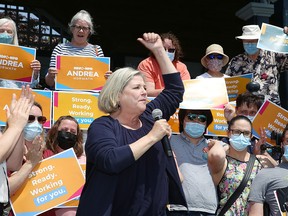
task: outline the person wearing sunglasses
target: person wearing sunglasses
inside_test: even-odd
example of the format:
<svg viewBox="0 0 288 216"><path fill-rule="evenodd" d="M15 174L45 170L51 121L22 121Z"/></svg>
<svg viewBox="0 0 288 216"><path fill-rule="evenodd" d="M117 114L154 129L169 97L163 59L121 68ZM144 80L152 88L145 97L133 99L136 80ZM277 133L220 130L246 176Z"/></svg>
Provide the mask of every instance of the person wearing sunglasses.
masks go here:
<svg viewBox="0 0 288 216"><path fill-rule="evenodd" d="M219 208L217 213L219 213L224 206L228 199L235 191L240 184L246 170L249 159L252 155L247 151L247 147L251 145L252 131L252 122L245 116L239 115L232 118L228 125L227 135L229 138L229 149L228 151L223 148L223 142L216 140L210 140L208 147L208 166L214 183L217 187L219 203ZM265 167L275 167L265 155L256 155L256 159L253 166L252 171L244 190L224 215L235 215L248 216L248 204L247 200L250 191L250 187L252 182L259 170Z"/></svg>
<svg viewBox="0 0 288 216"><path fill-rule="evenodd" d="M202 66L208 71L196 77L196 79L205 78L224 77L229 77L229 76L222 73L222 69L229 61L229 57L224 53L223 48L221 45L217 44L211 44L206 48L206 52L204 56L202 57L201 62Z"/></svg>
<svg viewBox="0 0 288 216"><path fill-rule="evenodd" d="M178 114L179 118L179 130L180 134L171 136L170 141L172 149L176 157L180 172L183 177L182 185L188 205L188 210L186 207L178 205L170 205L170 210L166 215L176 216L180 215L193 216L195 215L200 216L210 216L215 215L218 203L217 200L217 192L208 169L207 162L207 154L202 150L208 147L208 142L204 135L208 126L213 122L213 117L210 110L198 110L180 109Z"/></svg>
<svg viewBox="0 0 288 216"><path fill-rule="evenodd" d="M141 61L138 65L137 69L141 71L144 75L146 79L146 88L148 97L156 97L165 87L160 67L153 53L150 53L150 56ZM179 40L172 32L169 32L160 34L166 53L173 64L180 73L182 80L186 80L191 79L190 73L188 70L186 65L180 60L183 56L182 48L180 44Z"/></svg>
<svg viewBox="0 0 288 216"><path fill-rule="evenodd" d="M75 14L68 25L68 28L72 36L71 42L62 43L57 45L52 52L50 59L50 63L49 67L48 72L45 77L45 82L47 86L53 90L55 86L55 77L58 73L56 67L56 56L61 55L77 56L104 57L103 51L100 45L94 45L88 42L91 35L95 34L93 20L90 14L85 10L81 10ZM113 72L107 71L104 78L106 78Z"/></svg>
<svg viewBox="0 0 288 216"><path fill-rule="evenodd" d="M45 147L43 125L46 121L46 117L43 114L42 106L38 102L34 101L33 105L30 110L28 120L22 132L23 136L20 136L20 142L24 142L24 155L21 168L17 172L13 172L13 170L7 170L9 178L8 179L10 195L12 195L17 192L17 191L22 185L26 180L31 172L34 168L43 158L43 151ZM9 213L9 215L14 215L9 204L5 208L5 212Z"/></svg>

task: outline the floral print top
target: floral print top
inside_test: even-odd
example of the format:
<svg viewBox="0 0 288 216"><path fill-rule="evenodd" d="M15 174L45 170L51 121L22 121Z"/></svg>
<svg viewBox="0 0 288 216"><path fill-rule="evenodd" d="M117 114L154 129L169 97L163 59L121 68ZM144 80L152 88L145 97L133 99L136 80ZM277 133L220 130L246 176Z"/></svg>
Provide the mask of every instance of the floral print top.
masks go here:
<svg viewBox="0 0 288 216"><path fill-rule="evenodd" d="M278 53L260 49L259 54L256 61L248 57L247 53L240 54L232 58L227 67L225 74L231 76L237 76L250 73L253 73L253 81L260 83L260 88L259 93L265 96L265 98L273 102L278 105L280 105L280 99L278 89L280 76L280 72L288 70L288 62L286 54Z"/></svg>
<svg viewBox="0 0 288 216"><path fill-rule="evenodd" d="M220 209L224 206L228 199L234 192L241 182L247 167L247 162L240 161L236 159L226 155L227 163L227 167L225 172L221 180L218 185L219 199L219 203ZM250 177L243 191L227 212L223 215L228 216L232 216L236 215L247 216L248 214L248 202L247 202L251 184L253 180L258 172L262 167L258 159L256 158Z"/></svg>

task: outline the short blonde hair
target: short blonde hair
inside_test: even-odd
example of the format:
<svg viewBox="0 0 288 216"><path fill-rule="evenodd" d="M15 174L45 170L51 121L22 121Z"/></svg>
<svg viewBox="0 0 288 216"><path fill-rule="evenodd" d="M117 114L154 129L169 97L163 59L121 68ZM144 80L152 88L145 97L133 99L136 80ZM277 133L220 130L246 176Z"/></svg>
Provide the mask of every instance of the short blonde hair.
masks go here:
<svg viewBox="0 0 288 216"><path fill-rule="evenodd" d="M119 69L112 73L109 77L100 93L100 95L98 101L98 108L102 111L109 114L113 113L118 110L120 106L119 101L119 94L123 92L123 90L134 76L141 76L144 80L144 76L141 72L130 67L125 67L120 69Z"/></svg>

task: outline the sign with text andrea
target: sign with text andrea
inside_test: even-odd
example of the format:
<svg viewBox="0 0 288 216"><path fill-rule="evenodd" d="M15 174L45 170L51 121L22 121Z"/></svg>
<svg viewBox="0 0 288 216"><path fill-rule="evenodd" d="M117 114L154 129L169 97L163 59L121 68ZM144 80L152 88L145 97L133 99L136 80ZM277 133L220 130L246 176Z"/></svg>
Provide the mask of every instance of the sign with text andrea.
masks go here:
<svg viewBox="0 0 288 216"><path fill-rule="evenodd" d="M246 74L238 76L229 77L225 78L226 86L228 94L229 100L230 101L236 101L236 99L238 95L243 93L246 92L246 85L252 80L253 76L253 75L251 72L250 74Z"/></svg>
<svg viewBox="0 0 288 216"><path fill-rule="evenodd" d="M76 156L74 150L71 148L41 161L32 171L24 183L11 198L12 210L16 216L30 216L37 215L50 209L80 196L85 180L83 173Z"/></svg>
<svg viewBox="0 0 288 216"><path fill-rule="evenodd" d="M31 62L35 59L36 55L36 49L27 47L0 43L0 79L2 79L18 81L30 83L32 82L33 73L33 69L30 66Z"/></svg>
<svg viewBox="0 0 288 216"><path fill-rule="evenodd" d="M87 130L88 128L95 118L97 118L106 114L98 109L98 101L99 93L84 92L54 91L53 94L53 117L54 123L61 115L70 115L74 117L78 122L81 129Z"/></svg>
<svg viewBox="0 0 288 216"><path fill-rule="evenodd" d="M179 108L184 109L201 109L224 108L224 105L229 102L228 98L227 87L226 89L225 79L221 78L209 78L205 79L198 79L182 80L185 88L185 92L183 96L183 100L180 104Z"/></svg>
<svg viewBox="0 0 288 216"><path fill-rule="evenodd" d="M56 65L58 72L55 79L55 90L77 90L100 91L107 80L104 76L106 72L110 70L110 57L98 57L76 56L56 56Z"/></svg>
<svg viewBox="0 0 288 216"><path fill-rule="evenodd" d="M256 115L253 120L253 128L252 132L255 137L260 138L260 128L264 126L267 139L267 143L271 144L272 145L276 145L276 141L271 139L271 135L272 131L274 131L281 134L283 131L285 127L288 122L288 111L268 100L266 100L258 111Z"/></svg>
<svg viewBox="0 0 288 216"><path fill-rule="evenodd" d="M264 23L262 23L261 30L261 34L257 44L257 47L261 49L268 50L273 52L284 53L288 53L288 35L283 32L283 28Z"/></svg>
<svg viewBox="0 0 288 216"><path fill-rule="evenodd" d="M51 128L51 123L52 97L52 93L51 91L39 90L32 89L33 93L35 96L35 101L39 103L42 106L43 114L47 119L43 126L45 128ZM19 98L21 93L21 89L12 89L0 87L0 93L1 97L0 104L0 126L5 126L6 124L7 119L6 115L6 111L5 107L7 106L10 107L13 93L15 93L17 97L18 100Z"/></svg>

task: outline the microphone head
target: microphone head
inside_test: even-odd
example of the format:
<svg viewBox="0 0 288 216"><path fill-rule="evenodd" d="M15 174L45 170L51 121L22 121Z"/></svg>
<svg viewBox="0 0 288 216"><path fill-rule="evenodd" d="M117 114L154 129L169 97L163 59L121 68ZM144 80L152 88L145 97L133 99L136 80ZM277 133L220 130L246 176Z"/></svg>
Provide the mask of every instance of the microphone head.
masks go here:
<svg viewBox="0 0 288 216"><path fill-rule="evenodd" d="M163 115L162 111L159 109L154 109L152 112L152 116L154 120L157 120L162 119L162 115Z"/></svg>

